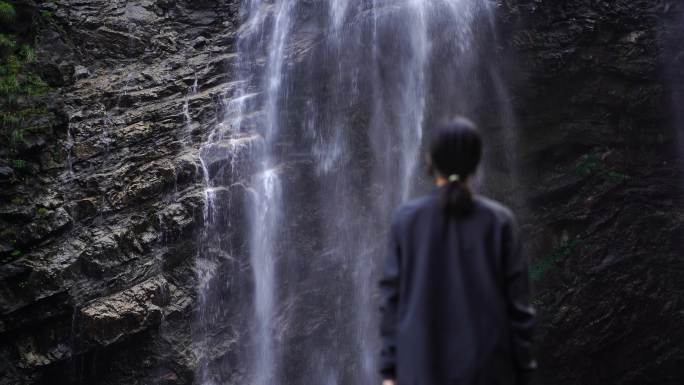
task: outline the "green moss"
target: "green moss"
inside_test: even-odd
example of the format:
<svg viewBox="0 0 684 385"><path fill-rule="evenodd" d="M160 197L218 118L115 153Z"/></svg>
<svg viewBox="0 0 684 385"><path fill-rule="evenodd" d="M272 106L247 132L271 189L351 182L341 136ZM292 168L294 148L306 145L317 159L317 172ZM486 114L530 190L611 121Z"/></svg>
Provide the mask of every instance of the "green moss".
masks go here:
<svg viewBox="0 0 684 385"><path fill-rule="evenodd" d="M570 256L575 251L576 247L580 245L581 241L580 239L573 239L555 248L550 254L533 264L530 270L530 276L533 281L538 281L543 278L547 271L553 267L557 262Z"/></svg>
<svg viewBox="0 0 684 385"><path fill-rule="evenodd" d="M19 250L14 250L13 252L12 250L11 256L13 257L17 257L22 255L22 252Z"/></svg>
<svg viewBox="0 0 684 385"><path fill-rule="evenodd" d="M43 207L39 207L36 211L36 214L41 217L45 215L49 212L49 210Z"/></svg>
<svg viewBox="0 0 684 385"><path fill-rule="evenodd" d="M24 204L25 200L23 197L18 196L13 198L12 197L11 203L15 205L20 205Z"/></svg>

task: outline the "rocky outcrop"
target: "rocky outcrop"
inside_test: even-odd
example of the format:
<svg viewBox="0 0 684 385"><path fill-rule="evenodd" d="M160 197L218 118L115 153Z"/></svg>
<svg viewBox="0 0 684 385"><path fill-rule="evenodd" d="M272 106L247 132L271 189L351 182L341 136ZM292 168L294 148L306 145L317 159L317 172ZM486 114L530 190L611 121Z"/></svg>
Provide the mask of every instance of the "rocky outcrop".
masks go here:
<svg viewBox="0 0 684 385"><path fill-rule="evenodd" d="M162 278L153 278L116 294L95 300L80 311L84 328L83 332L87 338L102 346L106 346L115 343L124 336L135 334L149 327L160 323L162 315L162 307L167 304L166 297L168 297L168 283Z"/></svg>
<svg viewBox="0 0 684 385"><path fill-rule="evenodd" d="M196 361L190 349L195 286L194 257L203 214L204 196L201 165L198 160L199 144L221 117L221 100L231 88L227 74L233 59L232 46L237 5L233 2L146 0L132 2L95 0L82 2L60 1L25 4L46 19L36 27L39 71L52 88L51 125L40 142L43 155L31 162L32 172L3 188L0 215L3 224L0 275L0 368L2 384L42 383L137 384L191 383Z"/></svg>
<svg viewBox="0 0 684 385"><path fill-rule="evenodd" d="M680 2L626 1L503 1L502 24L506 51L520 64L507 73L513 87L519 129L521 170L528 210L526 232L530 252L534 260L535 300L541 315L538 338L541 367L537 384L676 384L682 381L684 352L682 348L684 305L678 294L683 290L681 250L682 220L681 161L677 127L671 97L673 82L667 75L673 59L681 55L684 44L680 37L682 8Z"/></svg>

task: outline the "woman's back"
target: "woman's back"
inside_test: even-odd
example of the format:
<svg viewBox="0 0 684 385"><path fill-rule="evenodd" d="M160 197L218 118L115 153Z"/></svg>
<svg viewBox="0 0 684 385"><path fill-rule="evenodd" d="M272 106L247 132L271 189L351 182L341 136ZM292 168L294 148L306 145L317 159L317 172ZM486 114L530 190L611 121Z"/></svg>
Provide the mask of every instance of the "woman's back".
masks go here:
<svg viewBox="0 0 684 385"><path fill-rule="evenodd" d="M381 373L388 382L395 380L400 385L474 385L513 384L516 378L537 366L531 355L531 341L535 314L529 303L528 264L521 252L515 220L510 210L499 203L471 194L468 183L479 162L481 154L481 140L473 124L465 119L458 119L436 130L429 157L438 188L431 194L408 203L397 210L391 227L388 254L381 284L383 300L381 326L383 345L381 356Z"/></svg>
<svg viewBox="0 0 684 385"><path fill-rule="evenodd" d="M494 201L479 197L475 198L471 214L461 218L446 218L439 204L437 192L409 203L397 211L392 230L398 252L396 269L402 277L398 293L397 344L398 377L401 385L428 384L485 384L496 383L492 377L512 378L511 346L505 292L505 248L511 249L506 244L512 242L513 218L509 210Z"/></svg>

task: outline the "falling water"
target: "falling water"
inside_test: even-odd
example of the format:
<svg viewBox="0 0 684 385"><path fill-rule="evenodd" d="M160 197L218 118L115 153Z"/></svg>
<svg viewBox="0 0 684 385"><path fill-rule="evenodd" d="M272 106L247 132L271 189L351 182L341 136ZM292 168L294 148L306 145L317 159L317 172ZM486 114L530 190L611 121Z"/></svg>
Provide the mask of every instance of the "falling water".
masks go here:
<svg viewBox="0 0 684 385"><path fill-rule="evenodd" d="M334 31L339 30L344 20L350 0L340 0L331 2L330 7L330 15L331 25Z"/></svg>
<svg viewBox="0 0 684 385"><path fill-rule="evenodd" d="M64 143L64 149L66 153L66 170L68 174L68 178L71 179L74 177L73 158L73 149L75 144L74 139L72 134L71 117L70 117L67 125L66 134L67 137Z"/></svg>
<svg viewBox="0 0 684 385"><path fill-rule="evenodd" d="M190 102L193 97L196 96L198 88L198 79L195 73L193 85L189 87L183 105L183 112L185 128L182 133L181 140L185 145L192 145L192 126L193 122L190 110Z"/></svg>
<svg viewBox="0 0 684 385"><path fill-rule="evenodd" d="M253 197L250 230L251 234L250 253L255 285L254 294L254 320L256 327L254 338L255 349L251 379L254 385L263 385L277 383L274 373L276 359L273 344L273 326L275 299L275 271L276 261L274 257L274 246L280 220L280 214L277 209L281 199L281 190L279 178L275 170L270 169L255 177L256 185L253 191Z"/></svg>
<svg viewBox="0 0 684 385"><path fill-rule="evenodd" d="M250 329L243 338L250 347L243 352L250 360L244 362L246 382L256 385L280 383L275 374L276 370L273 326L275 299L275 270L276 266L275 249L281 217L281 184L273 147L277 138L280 122L279 110L285 47L289 26L290 8L294 1L283 1L275 4L275 15L267 15L273 9L257 0L244 2L241 9L246 22L238 43L245 50L237 66L238 78L244 66L250 66L251 51L269 50L263 78L254 80L252 74L247 74L225 103L226 109L226 122L218 125L202 150L202 162L208 191L218 184L232 188L236 182L242 184L249 197L242 202L247 208L247 231L249 260L253 277L253 320L249 323ZM211 291L212 282L216 277L217 264L207 266L208 255L198 257L201 291ZM230 145L222 148L223 154L217 157L228 160L230 173L212 173L206 163L216 157L215 145L224 141L227 134ZM259 127L251 127L249 121L253 100L258 94L264 99ZM206 194L208 211L204 218L225 215L217 207L216 194ZM266 48L261 46L265 37L262 29L267 18L273 19L273 29L270 43ZM202 362L200 376L201 383L212 384L214 375ZM255 175L242 175L240 168L241 155L252 165ZM200 310L215 313L213 298L204 297L200 304ZM232 227L228 218L228 226L210 226L205 234L205 241L216 237L210 233ZM229 255L237 250L230 244L223 249ZM249 94L252 88L266 91ZM243 140L245 134L249 135L245 147ZM241 175L246 179L238 181L237 175ZM256 129L256 133L249 130Z"/></svg>
<svg viewBox="0 0 684 385"><path fill-rule="evenodd" d="M508 140L512 121L504 84L491 46L493 41L492 9L488 0L333 0L313 2L290 0L246 0L241 3L236 58L223 102L224 116L204 142L200 155L205 179L205 224L197 260L199 300L193 347L198 359L197 384L377 384L376 361L378 346L376 288L378 268L383 258L387 225L394 207L429 187L421 172L421 154L428 126L458 113L474 117L490 137Z"/></svg>
<svg viewBox="0 0 684 385"><path fill-rule="evenodd" d="M401 169L402 171L400 188L402 201L409 197L411 186L414 181L414 176L422 135L422 129L426 102L425 97L426 86L425 81L426 64L430 47L428 37L426 8L429 4L423 0L410 0L409 5L409 28L412 32L409 41L409 49L412 53L406 63L402 68L403 86L400 92L400 98L401 104L398 113L397 127L400 137L402 157Z"/></svg>

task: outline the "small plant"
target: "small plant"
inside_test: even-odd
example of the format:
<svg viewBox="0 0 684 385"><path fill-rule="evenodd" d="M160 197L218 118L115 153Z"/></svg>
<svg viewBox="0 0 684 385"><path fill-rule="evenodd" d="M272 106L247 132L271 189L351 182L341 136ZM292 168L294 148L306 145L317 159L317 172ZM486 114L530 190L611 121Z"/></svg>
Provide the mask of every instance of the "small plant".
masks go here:
<svg viewBox="0 0 684 385"><path fill-rule="evenodd" d="M19 122L19 118L14 114L10 112L4 111L0 113L0 123L5 127L9 128L13 128L17 126Z"/></svg>
<svg viewBox="0 0 684 385"><path fill-rule="evenodd" d="M0 34L0 48L8 50L13 50L16 46L16 42L6 34Z"/></svg>
<svg viewBox="0 0 684 385"><path fill-rule="evenodd" d="M533 281L537 281L541 279L549 269L553 267L557 262L570 256L577 246L581 243L580 239L573 239L573 240L566 242L553 250L550 254L533 265L530 271L530 276Z"/></svg>
<svg viewBox="0 0 684 385"><path fill-rule="evenodd" d="M0 94L16 94L19 90L19 82L17 76L14 74L10 74L0 79Z"/></svg>
<svg viewBox="0 0 684 385"><path fill-rule="evenodd" d="M32 63L35 61L36 57L35 50L31 47L29 45L23 44L25 45L22 45L20 50L20 54L23 59L24 63Z"/></svg>
<svg viewBox="0 0 684 385"><path fill-rule="evenodd" d="M585 154L581 159L580 163L576 166L575 171L578 174L584 176L591 175L595 173L602 168L601 160L600 160L597 154L593 153L589 154Z"/></svg>
<svg viewBox="0 0 684 385"><path fill-rule="evenodd" d="M12 131L12 143L17 144L15 143L23 142L24 140L23 131L19 129L16 129Z"/></svg>
<svg viewBox="0 0 684 385"><path fill-rule="evenodd" d="M36 211L36 214L41 217L46 215L49 211L49 210L43 207L39 207Z"/></svg>
<svg viewBox="0 0 684 385"><path fill-rule="evenodd" d="M602 177L612 182L619 183L629 179L629 176L621 172L609 169L599 155L593 151L592 153L583 155L581 159L574 169L575 174L582 176L590 176L594 175Z"/></svg>
<svg viewBox="0 0 684 385"><path fill-rule="evenodd" d="M13 252L12 250L11 256L14 257L18 257L22 255L22 252L19 250L14 250Z"/></svg>
<svg viewBox="0 0 684 385"><path fill-rule="evenodd" d="M541 308L543 304L543 303L542 299L538 297L535 297L530 300L532 301L530 301L533 306L537 308Z"/></svg>
<svg viewBox="0 0 684 385"><path fill-rule="evenodd" d="M629 176L623 173L615 171L610 171L606 173L606 177L612 181L618 183L626 180L629 179Z"/></svg>
<svg viewBox="0 0 684 385"><path fill-rule="evenodd" d="M0 239L9 239L10 244L15 245L17 241L16 240L16 232L14 229L8 228L1 231L0 232Z"/></svg>
<svg viewBox="0 0 684 385"><path fill-rule="evenodd" d="M20 170L24 169L26 166L26 161L21 159L12 159L10 163L13 168Z"/></svg>
<svg viewBox="0 0 684 385"><path fill-rule="evenodd" d="M36 96L45 94L49 89L46 83L38 76L30 73L26 75L26 84L25 93L30 96Z"/></svg>
<svg viewBox="0 0 684 385"><path fill-rule="evenodd" d="M42 10L41 12L40 10L40 16L44 19L48 20L52 20L54 17L54 13L50 11L46 10Z"/></svg>

